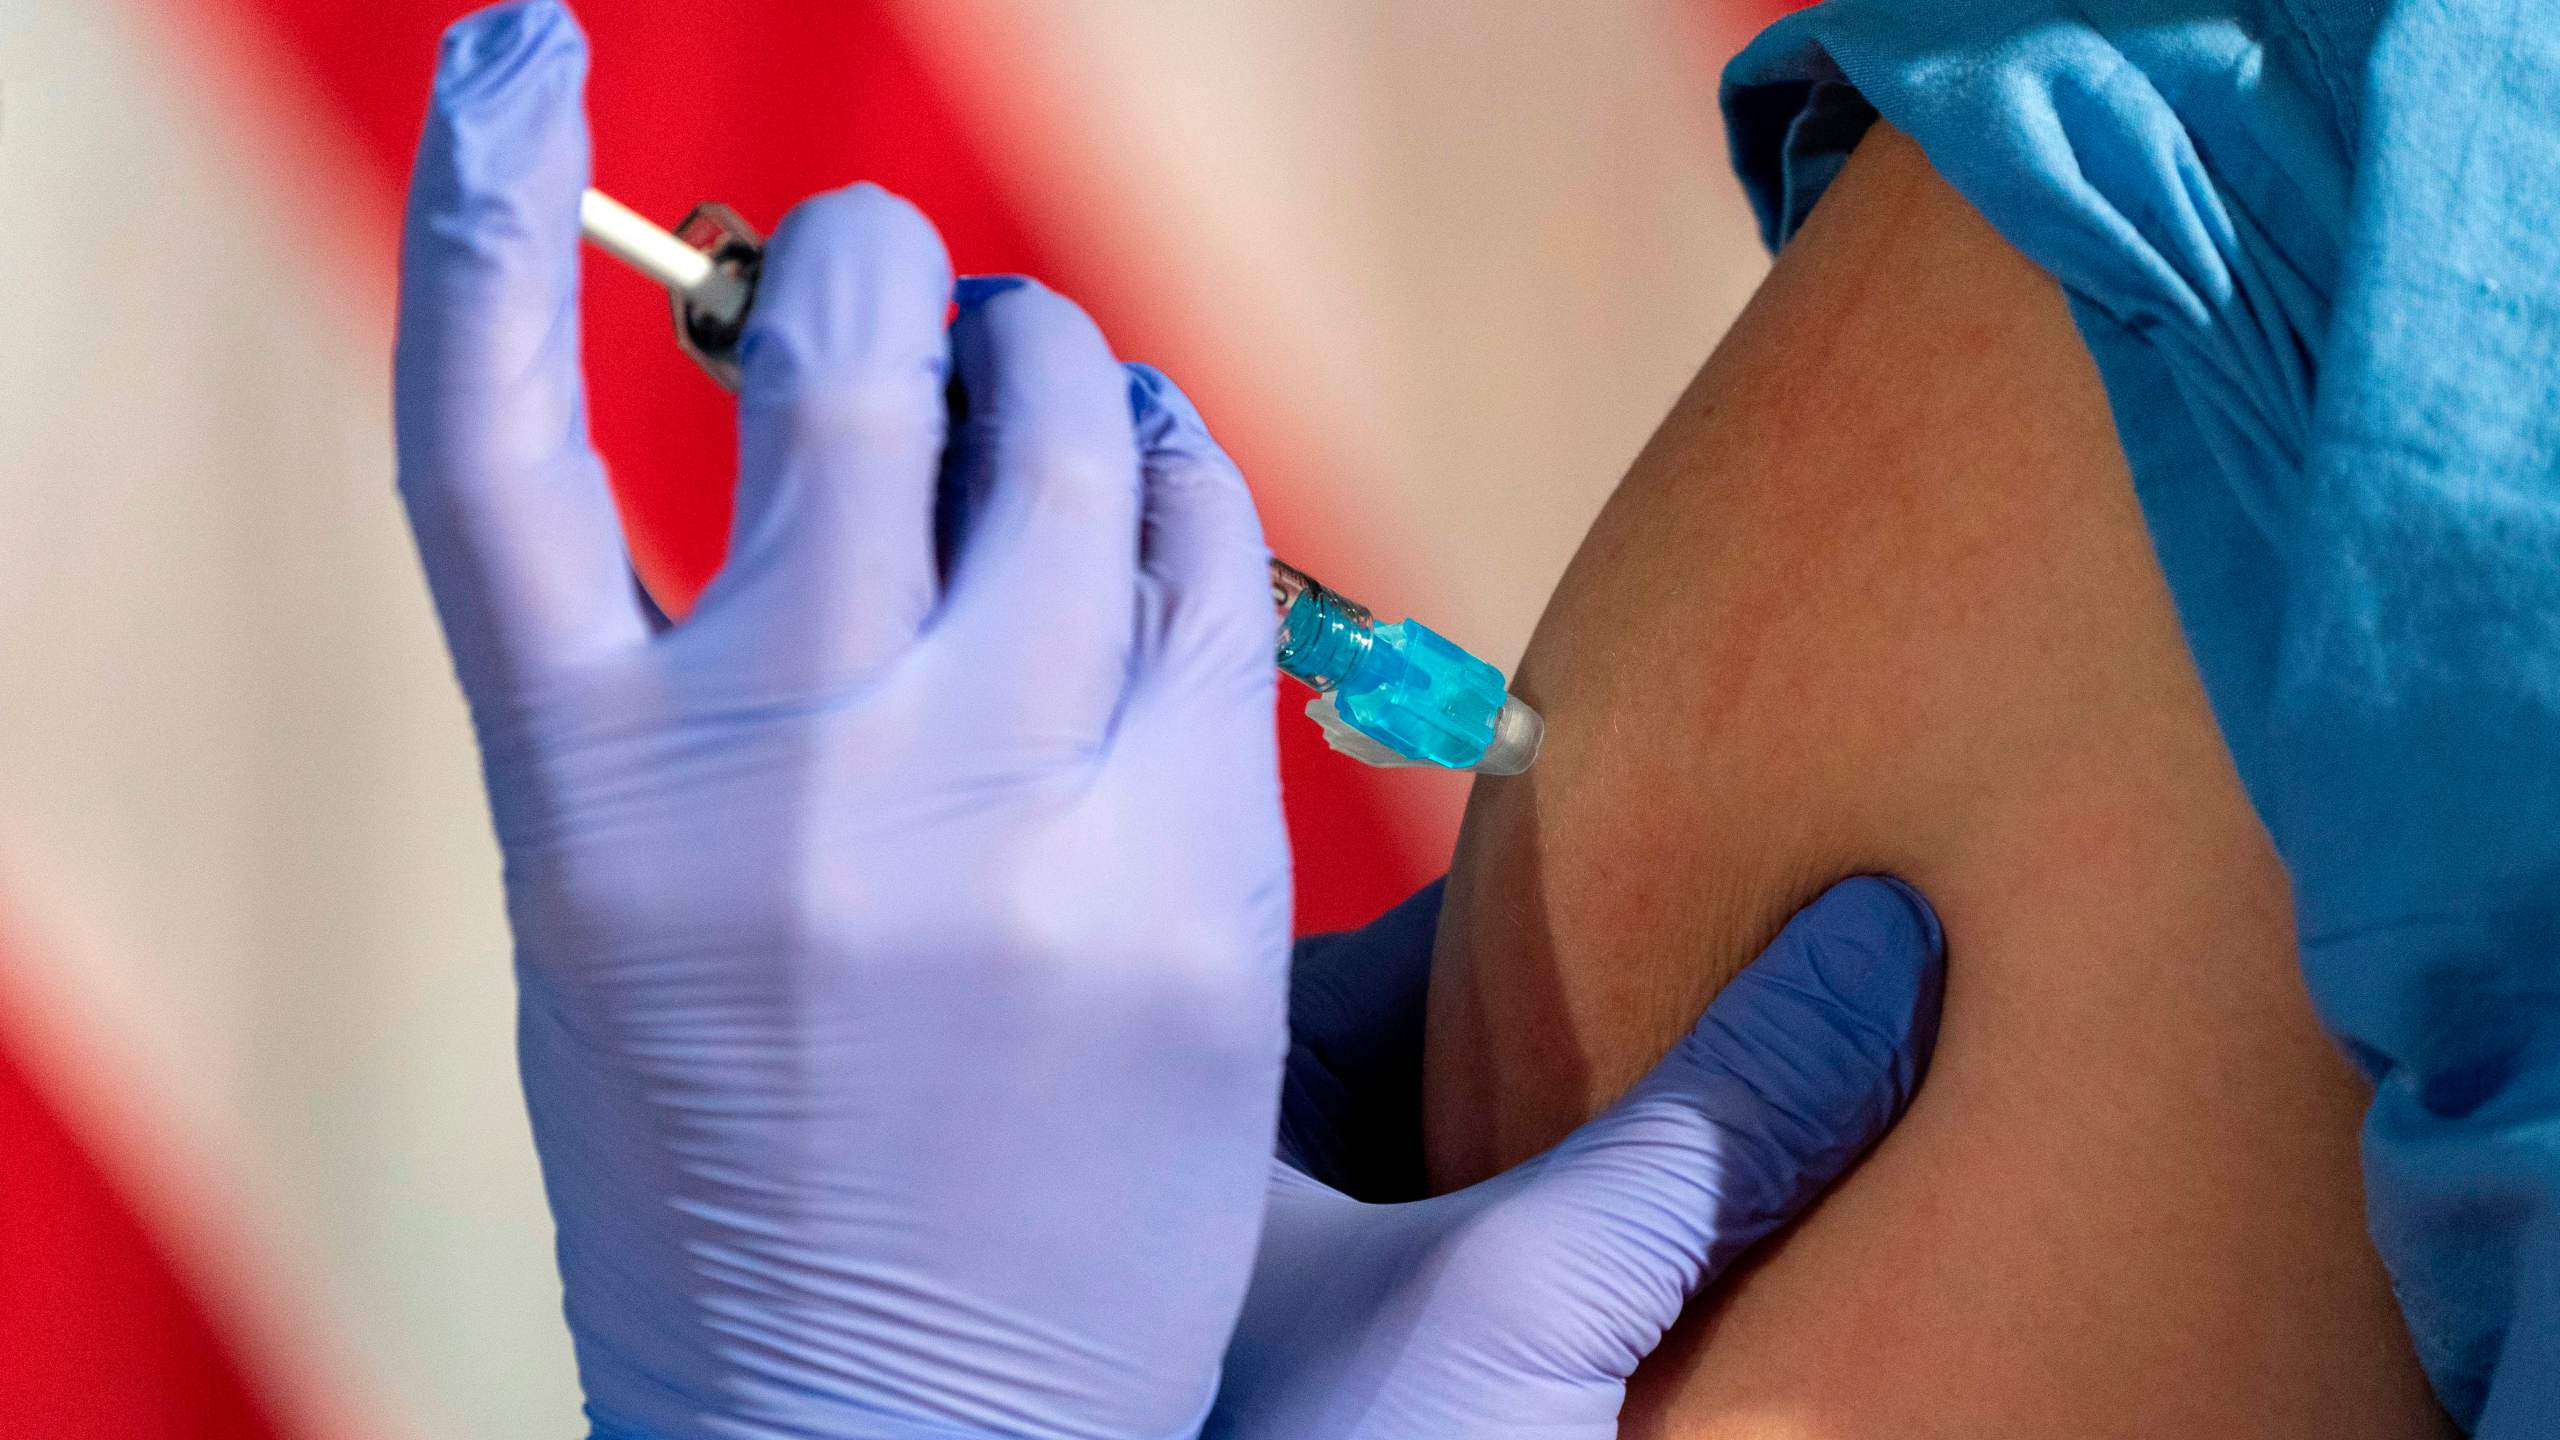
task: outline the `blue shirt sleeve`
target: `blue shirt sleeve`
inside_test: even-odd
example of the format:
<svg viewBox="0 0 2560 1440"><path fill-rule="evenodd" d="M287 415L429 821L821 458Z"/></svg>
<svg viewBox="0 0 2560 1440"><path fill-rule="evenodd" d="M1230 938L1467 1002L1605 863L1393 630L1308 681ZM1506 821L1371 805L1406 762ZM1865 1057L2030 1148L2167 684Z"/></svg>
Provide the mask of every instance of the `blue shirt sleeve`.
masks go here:
<svg viewBox="0 0 2560 1440"><path fill-rule="evenodd" d="M1773 246L1791 236L1860 135L1879 115L1917 140L1949 183L2061 286L2103 378L2155 544L2226 738L2294 879L2306 975L2325 1024L2377 1085L2363 1136L2369 1220L2429 1376L2454 1417L2483 1435L2544 1434L2560 1414L2560 101L2560 31L2525 0L2335 3L2295 0L1837 0L1777 22L1728 69L1724 98L1735 161Z"/></svg>

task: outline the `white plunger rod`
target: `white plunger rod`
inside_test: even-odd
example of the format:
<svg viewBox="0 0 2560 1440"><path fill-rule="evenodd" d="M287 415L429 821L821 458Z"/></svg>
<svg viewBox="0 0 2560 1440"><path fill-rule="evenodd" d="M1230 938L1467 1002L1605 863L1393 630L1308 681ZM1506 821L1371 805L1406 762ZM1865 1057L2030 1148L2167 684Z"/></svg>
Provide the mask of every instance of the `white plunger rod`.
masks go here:
<svg viewBox="0 0 2560 1440"><path fill-rule="evenodd" d="M711 258L607 195L590 187L581 196L580 217L585 238L684 299L709 318L724 323L735 323L747 304L749 291L742 280L714 264Z"/></svg>

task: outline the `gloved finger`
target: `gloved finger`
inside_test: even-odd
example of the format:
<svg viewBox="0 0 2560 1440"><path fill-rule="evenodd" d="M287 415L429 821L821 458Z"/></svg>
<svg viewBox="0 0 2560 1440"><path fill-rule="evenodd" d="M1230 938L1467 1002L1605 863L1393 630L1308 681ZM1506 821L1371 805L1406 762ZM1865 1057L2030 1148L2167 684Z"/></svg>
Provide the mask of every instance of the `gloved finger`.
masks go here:
<svg viewBox="0 0 2560 1440"><path fill-rule="evenodd" d="M1611 1287L1624 1368L1649 1353L1689 1297L1745 1249L1798 1214L1891 1126L1915 1090L1935 1039L1943 974L1940 926L1923 898L1899 881L1864 876L1835 886L1793 918L1773 943L1720 994L1688 1036L1622 1101L1563 1141L1536 1171L1537 1231L1570 1246L1576 1274Z"/></svg>
<svg viewBox="0 0 2560 1440"><path fill-rule="evenodd" d="M1125 366L1143 476L1140 553L1142 607L1134 704L1143 705L1151 693L1192 711L1204 696L1229 695L1258 713L1271 710L1275 621L1269 572L1270 555L1249 488L1189 400L1166 376L1150 365Z"/></svg>
<svg viewBox="0 0 2560 1440"><path fill-rule="evenodd" d="M944 323L951 292L950 264L938 232L914 205L868 183L814 196L787 214L766 246L754 309L740 339L739 462L736 508L728 557L694 619L753 630L762 683L821 688L860 673L899 652L918 634L938 596L932 513L946 428L947 347Z"/></svg>
<svg viewBox="0 0 2560 1440"><path fill-rule="evenodd" d="M1431 958L1446 879L1433 881L1359 931L1313 936L1299 943L1293 954L1290 993L1290 1049L1283 1088L1279 1149L1282 1158L1325 1184L1368 1203L1394 1203L1423 1196L1421 1066Z"/></svg>
<svg viewBox="0 0 2560 1440"><path fill-rule="evenodd" d="M573 18L552 0L482 10L451 27L445 38L413 176L404 236L395 367L395 411L399 485L459 672L476 704L487 705L518 680L648 639L603 466L589 443L578 329L578 207L590 164L583 100L587 45Z"/></svg>
<svg viewBox="0 0 2560 1440"><path fill-rule="evenodd" d="M952 457L964 516L940 631L1006 694L1035 694L1039 704L1021 714L1064 743L1089 745L1104 735L1127 687L1138 581L1140 476L1125 375L1092 320L1067 299L1020 277L970 277L960 281L950 344L966 411Z"/></svg>

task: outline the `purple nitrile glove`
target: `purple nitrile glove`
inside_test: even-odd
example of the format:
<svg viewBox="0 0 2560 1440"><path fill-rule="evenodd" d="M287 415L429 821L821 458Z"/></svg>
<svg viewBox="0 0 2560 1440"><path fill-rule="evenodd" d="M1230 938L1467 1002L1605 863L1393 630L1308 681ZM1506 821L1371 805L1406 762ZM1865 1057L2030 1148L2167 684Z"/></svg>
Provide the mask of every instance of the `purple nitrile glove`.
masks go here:
<svg viewBox="0 0 2560 1440"><path fill-rule="evenodd" d="M1913 1092L1934 1040L1942 975L1940 929L1924 900L1901 882L1865 877L1840 883L1809 906L1716 999L1695 1027L1626 1098L1543 1155L1464 1191L1417 1201L1422 1003L1439 898L1435 885L1364 931L1302 945L1293 986L1293 1047L1271 1206L1259 1262L1207 1435L1235 1440L1437 1440L1451 1436L1591 1440L1615 1436L1627 1380L1693 1295L1746 1248L1792 1218L1893 1123Z"/></svg>
<svg viewBox="0 0 2560 1440"><path fill-rule="evenodd" d="M518 952L521 1063L590 1419L603 1436L1167 1438L1197 1430L1250 1275L1283 1062L1290 883L1275 759L1267 553L1242 482L1214 451L1139 444L1163 428L1160 377L1124 371L1077 307L1027 282L969 282L946 337L952 282L939 237L909 205L869 187L818 196L777 227L743 344L737 515L727 564L686 620L658 628L635 596L602 464L588 442L578 350L579 195L588 173L582 34L555 2L480 12L447 36L413 184L404 251L395 385L400 484L479 737ZM936 509L946 495L965 520L947 569L936 560ZM965 395L965 420L949 425L948 380Z"/></svg>

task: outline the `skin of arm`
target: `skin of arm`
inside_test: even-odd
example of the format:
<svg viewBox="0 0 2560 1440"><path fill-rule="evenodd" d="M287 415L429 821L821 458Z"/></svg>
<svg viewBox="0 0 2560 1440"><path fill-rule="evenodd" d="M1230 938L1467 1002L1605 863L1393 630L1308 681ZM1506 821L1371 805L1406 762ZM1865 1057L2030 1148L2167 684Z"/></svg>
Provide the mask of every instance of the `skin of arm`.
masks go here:
<svg viewBox="0 0 2560 1440"><path fill-rule="evenodd" d="M1548 717L1547 750L1531 774L1476 787L1445 902L1431 998L1425 1125L1433 1183L1453 1187L1532 1155L1625 1089L1800 904L1843 875L1891 871L1931 896L1949 935L1949 989L1934 1067L1909 1117L1815 1212L1690 1314L1638 1377L1624 1433L1675 1437L2429 1435L2443 1429L2364 1231L2355 1146L2364 1090L2318 1029L2296 967L2286 878L2221 743L2146 534L2098 376L2052 280L1999 238L1899 133L1874 129L1597 520L1535 635L1516 687Z"/></svg>

